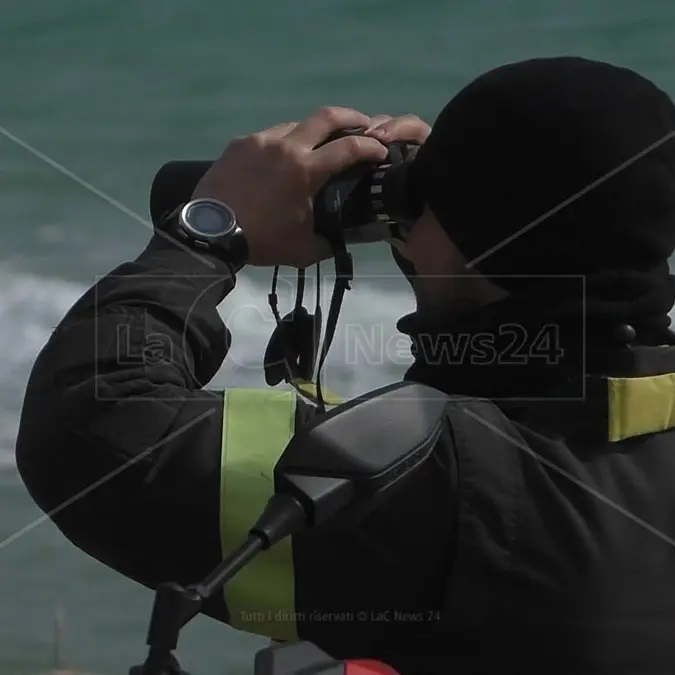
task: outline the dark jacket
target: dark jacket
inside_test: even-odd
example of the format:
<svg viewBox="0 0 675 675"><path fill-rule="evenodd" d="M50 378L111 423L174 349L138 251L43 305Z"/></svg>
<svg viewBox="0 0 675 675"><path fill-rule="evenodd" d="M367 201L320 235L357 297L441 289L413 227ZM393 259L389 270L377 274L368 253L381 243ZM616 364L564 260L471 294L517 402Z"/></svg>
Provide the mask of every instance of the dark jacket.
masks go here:
<svg viewBox="0 0 675 675"><path fill-rule="evenodd" d="M328 528L292 538L292 598L298 637L312 641L336 657L371 657L386 661L404 673L572 673L657 675L675 670L675 396L675 349L666 346L605 349L603 366L588 374L562 368L530 402L510 396L498 401L462 396L465 379L430 383L454 395L448 414L452 433L393 501L350 528ZM35 364L26 393L17 445L18 468L32 497L76 546L106 565L147 586L170 580L185 584L200 580L221 560L223 552L223 440L233 419L223 428L227 394L203 389L223 363L231 337L215 308L235 286L225 265L215 260L211 270L186 253L155 242L134 261L122 265L86 293L57 327ZM242 616L247 597L238 597L236 616L223 594L207 605L207 614L256 632L255 618ZM492 381L519 381L522 373L483 367L471 376L488 398ZM301 400L293 402L296 428L315 414L309 404ZM412 369L409 378L424 380L426 370Z"/></svg>

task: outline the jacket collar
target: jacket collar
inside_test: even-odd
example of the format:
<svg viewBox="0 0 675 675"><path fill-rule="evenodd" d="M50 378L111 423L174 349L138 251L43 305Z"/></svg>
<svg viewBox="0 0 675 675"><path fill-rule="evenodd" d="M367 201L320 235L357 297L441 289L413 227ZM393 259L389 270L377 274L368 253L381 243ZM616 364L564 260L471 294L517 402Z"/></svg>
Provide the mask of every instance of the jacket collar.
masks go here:
<svg viewBox="0 0 675 675"><path fill-rule="evenodd" d="M414 314L403 317L398 324L399 330L410 336L415 361L405 375L405 380L418 381L455 396L491 400L510 418L553 436L581 442L607 442L675 427L675 337L667 330L655 345L633 345L634 332L631 327L620 323L583 321L577 309L560 307L551 309L508 299L483 310L459 318L446 326L420 326Z"/></svg>

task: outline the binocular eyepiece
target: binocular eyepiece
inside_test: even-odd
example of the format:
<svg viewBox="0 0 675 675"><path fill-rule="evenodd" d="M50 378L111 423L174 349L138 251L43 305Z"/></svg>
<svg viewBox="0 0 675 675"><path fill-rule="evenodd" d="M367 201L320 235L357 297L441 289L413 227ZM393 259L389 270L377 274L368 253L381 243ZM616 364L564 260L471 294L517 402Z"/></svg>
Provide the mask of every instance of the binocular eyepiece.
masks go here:
<svg viewBox="0 0 675 675"><path fill-rule="evenodd" d="M345 244L354 244L401 239L403 234L422 213L422 204L416 193L409 173L412 161L419 145L397 142L388 145L389 154L384 163L377 165L363 163L349 168L335 176L322 187L314 199L314 226L317 234L332 237L339 236ZM169 162L162 166L154 178L150 193L150 210L152 222L156 224L181 204L190 200L196 185L213 163L213 160L184 160ZM361 128L335 132L324 144L348 135L363 135Z"/></svg>

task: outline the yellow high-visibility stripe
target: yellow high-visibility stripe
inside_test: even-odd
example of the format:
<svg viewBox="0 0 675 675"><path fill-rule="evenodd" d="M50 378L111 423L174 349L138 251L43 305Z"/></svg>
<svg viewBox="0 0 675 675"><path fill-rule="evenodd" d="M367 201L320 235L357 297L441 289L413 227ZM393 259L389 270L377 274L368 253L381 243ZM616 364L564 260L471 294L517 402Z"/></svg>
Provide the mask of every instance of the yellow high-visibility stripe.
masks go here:
<svg viewBox="0 0 675 675"><path fill-rule="evenodd" d="M661 431L675 427L675 373L668 373L663 375L634 378L608 378L608 440L615 443L623 439Z"/></svg>
<svg viewBox="0 0 675 675"><path fill-rule="evenodd" d="M301 394L313 403L317 403L319 399L318 394L317 385L312 381L300 379L296 379L291 384L296 387ZM325 405L331 407L341 405L345 401L332 391L322 387L322 394Z"/></svg>
<svg viewBox="0 0 675 675"><path fill-rule="evenodd" d="M249 532L274 491L273 472L275 464L295 431L296 392L259 389L234 389L225 392L224 405L221 467L220 530L223 557L229 555L245 541ZM297 630L295 615L295 584L291 541L289 537L261 554L238 573L226 586L224 591L231 624L234 628L280 640L297 640Z"/></svg>

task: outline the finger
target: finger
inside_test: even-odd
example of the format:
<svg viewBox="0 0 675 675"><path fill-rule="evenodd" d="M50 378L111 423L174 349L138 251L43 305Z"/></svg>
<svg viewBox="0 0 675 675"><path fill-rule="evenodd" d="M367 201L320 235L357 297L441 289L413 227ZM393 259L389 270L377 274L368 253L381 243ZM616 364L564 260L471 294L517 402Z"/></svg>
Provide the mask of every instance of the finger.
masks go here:
<svg viewBox="0 0 675 675"><path fill-rule="evenodd" d="M288 141L308 149L313 148L327 139L331 133L339 130L353 128L367 128L372 123L368 116L355 110L341 107L324 107L319 110L298 124L286 137Z"/></svg>
<svg viewBox="0 0 675 675"><path fill-rule="evenodd" d="M371 131L379 127L385 123L392 120L394 117L387 115L378 115L371 117L371 123L366 132Z"/></svg>
<svg viewBox="0 0 675 675"><path fill-rule="evenodd" d="M431 127L417 116L413 115L405 115L400 117L394 118L381 124L375 129L367 133L385 142L402 141L424 143L431 131Z"/></svg>
<svg viewBox="0 0 675 675"><path fill-rule="evenodd" d="M375 139L362 136L350 136L330 142L311 153L310 158L313 187L317 189L322 185L332 176L351 166L361 162L381 162L385 160L388 154L387 148Z"/></svg>

